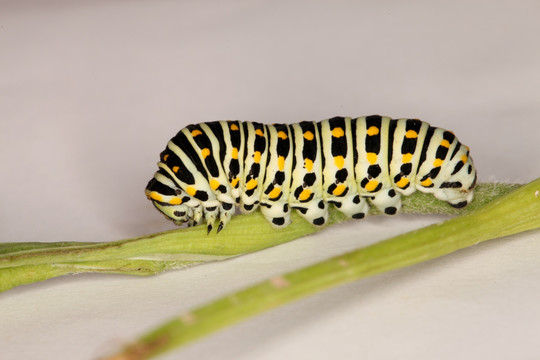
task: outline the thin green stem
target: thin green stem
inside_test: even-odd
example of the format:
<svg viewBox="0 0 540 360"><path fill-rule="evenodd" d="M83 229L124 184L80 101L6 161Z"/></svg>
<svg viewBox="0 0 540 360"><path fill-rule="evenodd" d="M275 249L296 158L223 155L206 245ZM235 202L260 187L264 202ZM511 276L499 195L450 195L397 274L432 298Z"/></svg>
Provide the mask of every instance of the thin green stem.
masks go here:
<svg viewBox="0 0 540 360"><path fill-rule="evenodd" d="M369 246L263 282L238 292L229 295L179 316L146 334L117 354L107 359L112 360L130 360L150 358L176 347L186 344L208 334L252 316L276 307L338 285L383 272L400 268L442 256L466 247L488 240L521 232L540 228L540 178L505 196L497 199L464 215Z"/></svg>
<svg viewBox="0 0 540 360"><path fill-rule="evenodd" d="M111 273L133 275L153 275L169 269L181 268L211 261L221 260L278 245L315 232L321 229L312 226L294 212L292 216L293 224L278 231L269 224L259 212L248 215L234 216L224 230L218 234L207 235L205 226L179 229L135 238L110 242L84 243L67 242L49 243L9 243L0 245L0 292L14 287L63 275L88 272ZM460 210L455 209L427 194L418 192L403 199L403 213L428 214L458 214ZM464 211L470 211L518 187L513 184L480 184L475 191L475 199ZM330 215L329 225L348 220L344 215L332 208Z"/></svg>

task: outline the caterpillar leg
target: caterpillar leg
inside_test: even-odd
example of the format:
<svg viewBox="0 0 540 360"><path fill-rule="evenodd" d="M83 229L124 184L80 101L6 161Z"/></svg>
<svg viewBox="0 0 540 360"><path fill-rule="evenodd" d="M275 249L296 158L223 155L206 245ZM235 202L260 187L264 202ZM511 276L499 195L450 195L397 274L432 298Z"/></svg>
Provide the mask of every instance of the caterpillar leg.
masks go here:
<svg viewBox="0 0 540 360"><path fill-rule="evenodd" d="M466 206L472 201L473 197L472 191L465 199L456 199L449 201L448 202L449 205L455 208L462 208Z"/></svg>
<svg viewBox="0 0 540 360"><path fill-rule="evenodd" d="M219 213L219 206L205 206L204 209L204 216L207 226L207 232L209 233L212 229L216 219L218 217Z"/></svg>
<svg viewBox="0 0 540 360"><path fill-rule="evenodd" d="M261 201L261 211L267 220L277 227L283 227L287 226L291 223L290 214L290 209L288 203L284 202L262 203Z"/></svg>
<svg viewBox="0 0 540 360"><path fill-rule="evenodd" d="M369 210L369 205L365 198L358 195L342 197L341 201L330 201L338 210L343 213L349 217L357 219L361 219L365 217Z"/></svg>
<svg viewBox="0 0 540 360"><path fill-rule="evenodd" d="M250 213L257 209L259 206L259 201L253 201L249 203L243 202L241 199L239 206L241 212L245 214Z"/></svg>
<svg viewBox="0 0 540 360"><path fill-rule="evenodd" d="M395 189L381 189L378 193L371 198L371 203L378 209L386 214L390 215L394 215L400 210L401 206L401 199L400 195L396 193Z"/></svg>
<svg viewBox="0 0 540 360"><path fill-rule="evenodd" d="M207 232L210 233L213 228L215 221L219 216L219 224L217 230L218 234L230 220L235 211L233 204L229 203L221 203L217 206L208 206L204 207L204 216L207 226ZM195 224L199 223L197 221Z"/></svg>
<svg viewBox="0 0 540 360"><path fill-rule="evenodd" d="M292 208L296 209L301 216L314 225L319 226L323 225L327 222L328 218L328 206L323 200L319 199L320 200L314 200L307 203L303 203L295 204Z"/></svg>
<svg viewBox="0 0 540 360"><path fill-rule="evenodd" d="M217 229L217 233L219 233L225 226L230 220L235 211L235 207L232 203L224 202L220 205L219 212L219 219L220 221Z"/></svg>

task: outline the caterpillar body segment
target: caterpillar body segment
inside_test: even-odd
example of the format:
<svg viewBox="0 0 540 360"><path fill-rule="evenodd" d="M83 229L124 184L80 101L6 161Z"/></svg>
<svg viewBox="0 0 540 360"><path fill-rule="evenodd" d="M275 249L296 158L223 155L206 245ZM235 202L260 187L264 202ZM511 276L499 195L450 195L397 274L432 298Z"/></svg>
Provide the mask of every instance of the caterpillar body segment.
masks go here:
<svg viewBox="0 0 540 360"><path fill-rule="evenodd" d="M146 195L160 212L179 226L186 222L191 226L205 221L209 232L218 220L218 232L226 225L237 207L243 212L251 212L258 208L273 225L280 227L290 224L290 212L294 209L308 221L315 225L324 225L328 219L328 206L332 205L351 218L364 218L371 204L387 214L395 214L401 208L401 195L409 195L417 190L429 193L455 207L462 207L471 202L477 175L468 148L460 143L452 132L434 127L417 119L393 119L376 115L358 118L336 117L318 122L267 125L255 122L219 121L190 125L183 129L169 141L165 150L161 153L157 171L146 187Z"/></svg>

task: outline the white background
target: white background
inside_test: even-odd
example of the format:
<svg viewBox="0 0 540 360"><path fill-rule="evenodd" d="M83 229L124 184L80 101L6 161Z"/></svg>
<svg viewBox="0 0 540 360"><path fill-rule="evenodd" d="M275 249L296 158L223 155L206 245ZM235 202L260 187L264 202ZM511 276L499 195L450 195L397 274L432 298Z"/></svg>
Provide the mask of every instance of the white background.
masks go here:
<svg viewBox="0 0 540 360"><path fill-rule="evenodd" d="M143 190L168 139L188 123L225 119L254 120L268 123L323 119L336 115L355 116L379 114L395 117L415 117L454 131L471 149L482 181L529 181L540 176L540 4L536 1L133 1L12 1L0 1L0 241L113 241L173 228L146 200ZM540 233L534 232L486 243L437 260L343 286L244 322L164 357L188 359L435 359L539 359L540 309ZM429 216L395 216L355 221L257 254L149 278L106 275L69 276L19 288L0 294L0 346L2 359L90 359L103 355L170 317L271 276L443 219Z"/></svg>

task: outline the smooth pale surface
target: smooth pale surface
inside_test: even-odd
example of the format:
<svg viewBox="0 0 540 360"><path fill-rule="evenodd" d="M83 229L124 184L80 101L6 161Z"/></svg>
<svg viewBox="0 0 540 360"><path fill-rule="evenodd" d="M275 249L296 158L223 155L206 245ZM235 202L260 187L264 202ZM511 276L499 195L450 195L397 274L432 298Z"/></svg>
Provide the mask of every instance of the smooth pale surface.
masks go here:
<svg viewBox="0 0 540 360"><path fill-rule="evenodd" d="M540 176L540 48L538 44L540 5L536 2L413 2L293 1L286 2L236 1L12 1L0 1L0 179L3 191L0 213L0 241L111 241L173 228L153 208L142 192L168 139L188 123L225 119L253 120L270 123L322 119L336 115L357 116L377 113L395 117L415 117L454 131L462 142L470 146L482 180L526 182ZM242 323L164 357L168 359L321 359L454 359L459 358L522 359L539 358L540 308L540 232L485 243L438 260L343 286ZM395 216L355 221L257 254L149 278L102 275L83 275L60 278L0 293L0 339L2 359L89 359L103 355L166 319L265 278L443 219L429 216Z"/></svg>

